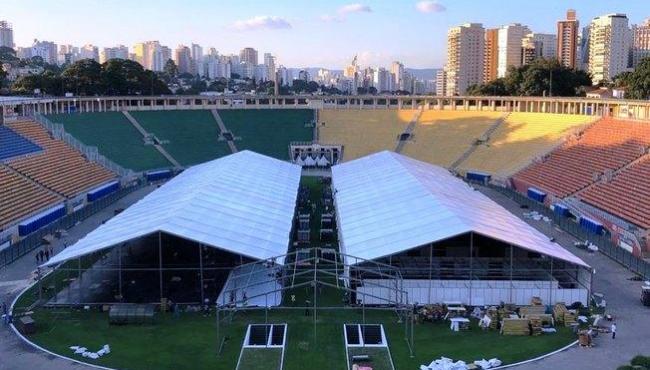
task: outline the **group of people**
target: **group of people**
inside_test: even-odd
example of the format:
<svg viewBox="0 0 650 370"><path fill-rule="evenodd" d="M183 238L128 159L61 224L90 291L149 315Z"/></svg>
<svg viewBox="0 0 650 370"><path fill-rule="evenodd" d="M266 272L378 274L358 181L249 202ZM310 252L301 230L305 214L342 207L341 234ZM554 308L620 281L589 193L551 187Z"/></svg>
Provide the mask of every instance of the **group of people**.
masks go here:
<svg viewBox="0 0 650 370"><path fill-rule="evenodd" d="M53 244L45 244L40 250L35 253L35 257L36 261L37 264L41 264L47 262L50 258L54 256L55 252ZM64 241L63 246L64 250L67 246L67 241Z"/></svg>

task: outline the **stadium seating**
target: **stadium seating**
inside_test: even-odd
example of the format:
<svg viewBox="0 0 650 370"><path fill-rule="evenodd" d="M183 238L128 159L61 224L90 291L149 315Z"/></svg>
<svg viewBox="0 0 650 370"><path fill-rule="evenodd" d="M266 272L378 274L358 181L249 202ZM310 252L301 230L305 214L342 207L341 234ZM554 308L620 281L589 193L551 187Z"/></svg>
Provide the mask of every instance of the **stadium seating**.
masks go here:
<svg viewBox="0 0 650 370"><path fill-rule="evenodd" d="M499 112L478 112L427 110L423 112L413 132L413 139L405 145L402 154L427 162L445 167L449 167L469 149L476 139L480 138L503 114Z"/></svg>
<svg viewBox="0 0 650 370"><path fill-rule="evenodd" d="M8 159L15 157L22 156L42 150L39 146L24 138L5 126L0 125L0 160Z"/></svg>
<svg viewBox="0 0 650 370"><path fill-rule="evenodd" d="M20 121L6 124L11 129L33 141L45 150L41 153L8 161L7 165L42 185L66 197L71 197L114 178L115 174L97 164L90 162L78 152L62 141L51 138L47 130L34 121Z"/></svg>
<svg viewBox="0 0 650 370"><path fill-rule="evenodd" d="M193 165L215 159L231 153L225 141L219 141L220 132L217 124L209 110L166 110L164 111L135 111L129 112L148 133L152 133L163 143L162 147L176 160L183 166Z"/></svg>
<svg viewBox="0 0 650 370"><path fill-rule="evenodd" d="M2 196L0 203L0 230L4 229L5 226L21 219L37 211L46 207L51 206L62 200L62 198L15 172L5 166L0 164L0 193Z"/></svg>
<svg viewBox="0 0 650 370"><path fill-rule="evenodd" d="M144 145L144 140L141 134L131 124L121 112L101 112L100 113L60 114L47 116L52 122L63 124L66 131L86 145L97 147L101 154L123 167L137 171L168 167L172 165L151 145Z"/></svg>
<svg viewBox="0 0 650 370"><path fill-rule="evenodd" d="M617 216L639 226L644 229L650 229L650 186L650 157L647 156L638 162L624 169L616 175L611 181L598 183L582 192L578 193L578 197L583 201Z"/></svg>
<svg viewBox="0 0 650 370"><path fill-rule="evenodd" d="M562 143L563 139L570 135L582 129L594 119L587 116L534 113L511 113L491 135L488 141L480 145L476 149L459 167L460 171L477 170L488 173L501 178L507 178L527 165L538 156L544 155Z"/></svg>
<svg viewBox="0 0 650 370"><path fill-rule="evenodd" d="M239 140L234 141L238 150L246 149L284 160L289 160L289 144L294 141L313 141L313 129L311 124L314 119L314 111L310 109L265 109L261 110L251 109L242 109L240 110L219 110L219 114L228 130Z"/></svg>
<svg viewBox="0 0 650 370"><path fill-rule="evenodd" d="M597 180L599 176L609 170L614 171L619 169L640 157L650 145L650 124L606 118L601 120L577 137L570 140L561 147L551 152L544 161L533 164L516 175L514 179L531 184L558 197L564 197L584 188Z"/></svg>
<svg viewBox="0 0 650 370"><path fill-rule="evenodd" d="M398 136L403 133L409 122L414 117L415 110L354 110L322 109L319 115L319 141L323 143L343 144L343 161L349 161L373 153L384 150L394 150L397 144Z"/></svg>

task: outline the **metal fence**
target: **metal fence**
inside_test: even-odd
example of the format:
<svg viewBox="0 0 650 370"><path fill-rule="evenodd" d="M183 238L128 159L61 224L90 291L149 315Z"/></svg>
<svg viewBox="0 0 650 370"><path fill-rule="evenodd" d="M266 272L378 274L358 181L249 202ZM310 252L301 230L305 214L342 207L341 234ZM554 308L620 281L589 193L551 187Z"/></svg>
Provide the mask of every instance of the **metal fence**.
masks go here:
<svg viewBox="0 0 650 370"><path fill-rule="evenodd" d="M43 237L56 231L62 229L69 229L77 223L82 221L102 210L134 191L143 187L143 183L129 187L123 188L82 208L67 215L25 237L21 240L0 251L0 267L4 267L12 263L26 254L36 249L43 244Z"/></svg>
<svg viewBox="0 0 650 370"><path fill-rule="evenodd" d="M646 279L650 279L650 263L636 256L619 246L613 243L610 236L594 234L584 229L573 219L555 214L552 210L543 204L529 198L522 194L511 189L488 184L488 187L499 192L512 199L519 204L527 206L532 210L536 211L550 219L563 230L577 238L584 241L588 240L596 245L600 252L624 266L633 272L638 274Z"/></svg>

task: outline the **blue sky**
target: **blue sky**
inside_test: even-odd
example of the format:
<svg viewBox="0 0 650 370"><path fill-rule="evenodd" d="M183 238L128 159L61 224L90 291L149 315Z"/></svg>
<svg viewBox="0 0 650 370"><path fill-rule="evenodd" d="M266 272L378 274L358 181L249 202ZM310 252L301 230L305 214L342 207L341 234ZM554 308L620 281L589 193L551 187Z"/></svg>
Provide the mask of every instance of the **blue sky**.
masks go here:
<svg viewBox="0 0 650 370"><path fill-rule="evenodd" d="M341 69L357 53L362 64L387 65L393 60L401 60L410 68L434 68L442 66L445 60L445 46L446 32L449 27L468 22L478 22L489 28L516 22L528 25L535 32L555 33L555 22L563 17L567 8L576 8L582 26L598 15L614 12L627 13L631 23L638 23L650 16L650 0L566 0L529 1L525 0L448 0L426 1L418 6L419 0L367 1L314 0L306 1L277 0L273 1L223 0L0 0L0 18L13 22L16 45L29 46L34 38L76 45L91 43L101 47L122 44L130 47L137 41L157 40L173 48L179 44L198 43L205 47L213 46L221 53L234 53L246 46L256 47L261 53L270 52L277 56L280 63L290 67L319 66Z"/></svg>

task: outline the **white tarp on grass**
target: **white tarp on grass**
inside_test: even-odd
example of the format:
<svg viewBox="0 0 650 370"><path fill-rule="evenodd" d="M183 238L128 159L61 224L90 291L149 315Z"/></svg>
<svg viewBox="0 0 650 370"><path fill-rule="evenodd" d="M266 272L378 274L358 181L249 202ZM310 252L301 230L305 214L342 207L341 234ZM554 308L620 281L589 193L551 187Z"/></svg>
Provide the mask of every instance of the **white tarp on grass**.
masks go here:
<svg viewBox="0 0 650 370"><path fill-rule="evenodd" d="M263 259L286 254L289 243L302 167L249 151L243 151L228 156L191 167L101 226L73 245L52 258L46 265L51 265L107 248L159 231L217 248L256 259Z"/></svg>

